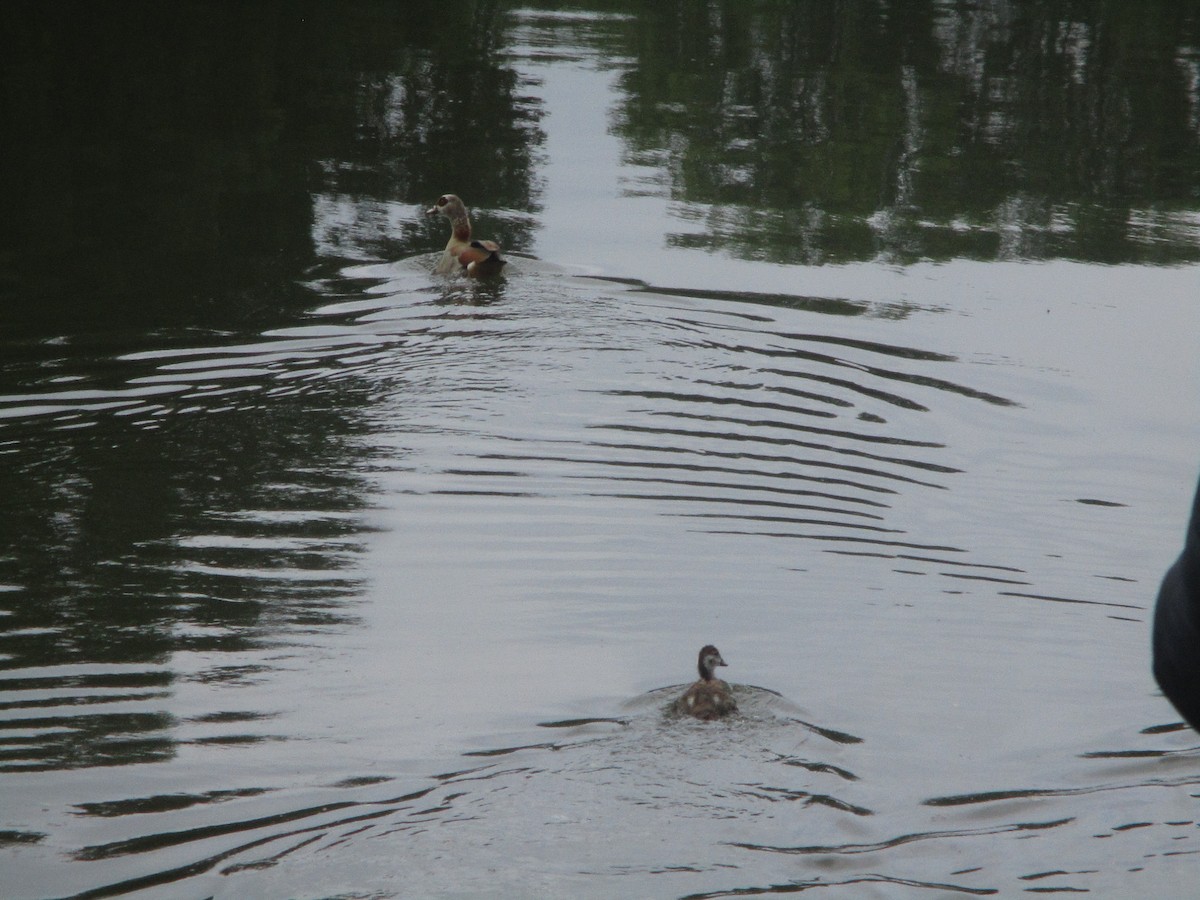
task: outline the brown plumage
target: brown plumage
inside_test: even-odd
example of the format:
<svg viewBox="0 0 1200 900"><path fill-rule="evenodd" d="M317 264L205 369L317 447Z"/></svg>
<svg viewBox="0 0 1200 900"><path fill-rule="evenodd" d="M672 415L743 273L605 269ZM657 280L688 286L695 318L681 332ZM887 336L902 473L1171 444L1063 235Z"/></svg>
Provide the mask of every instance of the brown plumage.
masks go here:
<svg viewBox="0 0 1200 900"><path fill-rule="evenodd" d="M728 683L714 677L713 671L717 666L727 666L716 647L712 645L707 645L700 650L698 660L699 680L693 684L673 704L675 711L706 721L714 720L736 712L737 706Z"/></svg>
<svg viewBox="0 0 1200 900"><path fill-rule="evenodd" d="M440 196L435 205L426 211L427 215L441 214L449 220L451 225L451 235L441 259L434 270L435 274L448 274L462 272L473 277L485 277L498 274L507 263L500 255L500 246L494 241L472 239L470 223L467 210L461 199L452 193Z"/></svg>

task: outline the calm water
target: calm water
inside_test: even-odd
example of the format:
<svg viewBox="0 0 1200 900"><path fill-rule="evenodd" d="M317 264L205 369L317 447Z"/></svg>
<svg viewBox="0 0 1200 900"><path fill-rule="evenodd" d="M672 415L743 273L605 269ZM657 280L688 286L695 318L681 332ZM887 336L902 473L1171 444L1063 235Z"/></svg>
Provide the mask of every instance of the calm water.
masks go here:
<svg viewBox="0 0 1200 900"><path fill-rule="evenodd" d="M453 30L441 5L80 10L66 21L29 4L4 8L5 238L0 284L0 895L7 897L723 897L807 891L856 898L1087 892L1101 896L1191 897L1200 847L1200 742L1157 691L1149 672L1148 623L1158 579L1179 548L1198 465L1200 394L1200 15L1170 2L1083 16L1075 4L1042 4L1033 18L1009 4L685 4L465 5ZM429 275L446 234L420 212L446 190L465 197L479 231L516 252L503 282L476 285ZM708 641L722 648L743 715L716 725L668 720L661 714Z"/></svg>

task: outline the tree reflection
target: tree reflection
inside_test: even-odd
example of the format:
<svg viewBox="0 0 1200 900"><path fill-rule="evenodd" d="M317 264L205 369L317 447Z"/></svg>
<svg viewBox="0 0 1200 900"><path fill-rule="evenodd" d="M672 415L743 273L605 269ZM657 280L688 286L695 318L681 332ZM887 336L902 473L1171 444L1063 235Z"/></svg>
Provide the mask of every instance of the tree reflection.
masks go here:
<svg viewBox="0 0 1200 900"><path fill-rule="evenodd" d="M410 251L407 233L377 211L456 190L489 205L531 209L538 113L503 54L504 14L499 4L413 2L220 4L184 2L117 6L8 4L0 13L0 71L8 162L0 178L9 201L0 310L6 352L0 371L0 394L36 393L57 382L83 392L130 386L138 372L115 358L133 351L194 342L196 325L222 345L293 320L314 298L299 283L318 257L398 256ZM361 476L363 385L337 377L311 393L280 388L268 363L259 384L244 371L199 380L189 401L144 407L141 419L56 417L4 425L0 471L0 669L39 673L5 685L31 716L8 723L0 769L110 765L166 759L174 752L173 717L158 711L178 679L233 682L258 677L256 652L306 634L351 627L368 490ZM330 198L369 227L351 231L340 245L313 246L323 199ZM525 244L520 220L495 230L508 244ZM188 657L205 659L190 676L174 671ZM134 680L111 684L114 669Z"/></svg>
<svg viewBox="0 0 1200 900"><path fill-rule="evenodd" d="M628 96L617 127L637 156L671 150L662 177L674 198L703 206L706 234L672 239L772 261L832 262L880 256L902 262L924 257L1029 258L1060 256L1101 261L1179 262L1198 259L1195 176L1200 170L1200 15L1194 7L1171 3L1085 6L1066 3L740 3L733 0L677 0L641 10L631 35L636 63L621 82Z"/></svg>
<svg viewBox="0 0 1200 900"><path fill-rule="evenodd" d="M171 4L68 5L16 2L0 6L0 109L6 164L0 171L6 206L0 316L10 338L19 325L34 335L59 334L84 325L250 327L273 321L297 307L296 276L315 261L313 230L315 199L334 194L358 213L401 201L427 203L449 189L489 206L532 208L533 154L540 139L538 115L503 54L504 8L496 3L466 2L451 10L429 0L401 2L216 4L187 0ZM375 216L373 231L359 230L344 249L351 258L411 253L411 228L390 231L388 216ZM512 247L528 243L518 220L493 231Z"/></svg>

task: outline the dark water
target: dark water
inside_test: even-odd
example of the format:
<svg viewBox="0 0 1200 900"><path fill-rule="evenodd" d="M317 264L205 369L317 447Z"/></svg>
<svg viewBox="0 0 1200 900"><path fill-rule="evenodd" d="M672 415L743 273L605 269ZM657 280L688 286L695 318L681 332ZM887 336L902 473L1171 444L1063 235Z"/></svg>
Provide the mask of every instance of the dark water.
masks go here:
<svg viewBox="0 0 1200 900"><path fill-rule="evenodd" d="M1148 672L1148 615L1159 576L1178 549L1197 467L1200 186L1200 17L1187 4L1086 7L1060 3L531 5L4 6L2 77L5 217L0 276L0 877L3 897L754 896L819 888L851 898L1089 892L1099 896L1191 896L1199 837L1200 743L1157 692ZM518 252L503 282L479 285L428 274L446 235L420 212L446 190L465 197L479 232ZM660 715L708 641L721 646L743 715L712 726Z"/></svg>

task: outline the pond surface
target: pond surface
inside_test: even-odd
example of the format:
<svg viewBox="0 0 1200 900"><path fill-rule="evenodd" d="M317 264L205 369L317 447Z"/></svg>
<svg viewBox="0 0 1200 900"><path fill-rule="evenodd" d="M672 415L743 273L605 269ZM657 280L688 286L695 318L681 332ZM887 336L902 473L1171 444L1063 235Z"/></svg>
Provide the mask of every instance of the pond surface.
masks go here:
<svg viewBox="0 0 1200 900"><path fill-rule="evenodd" d="M1168 2L1081 18L1074 4L1041 4L1035 18L1008 4L676 4L464 5L462 29L438 28L443 6L393 5L84 12L68 21L20 6L6 10L8 248L0 264L0 859L5 897L724 897L807 891L854 898L1090 892L1098 896L1190 896L1200 844L1200 742L1158 692L1149 671L1149 618L1159 578L1181 546L1200 447L1200 15ZM447 235L422 210L447 190L464 196L479 232L512 250L504 279L486 284L430 274ZM707 642L720 646L741 712L707 724L664 716Z"/></svg>

